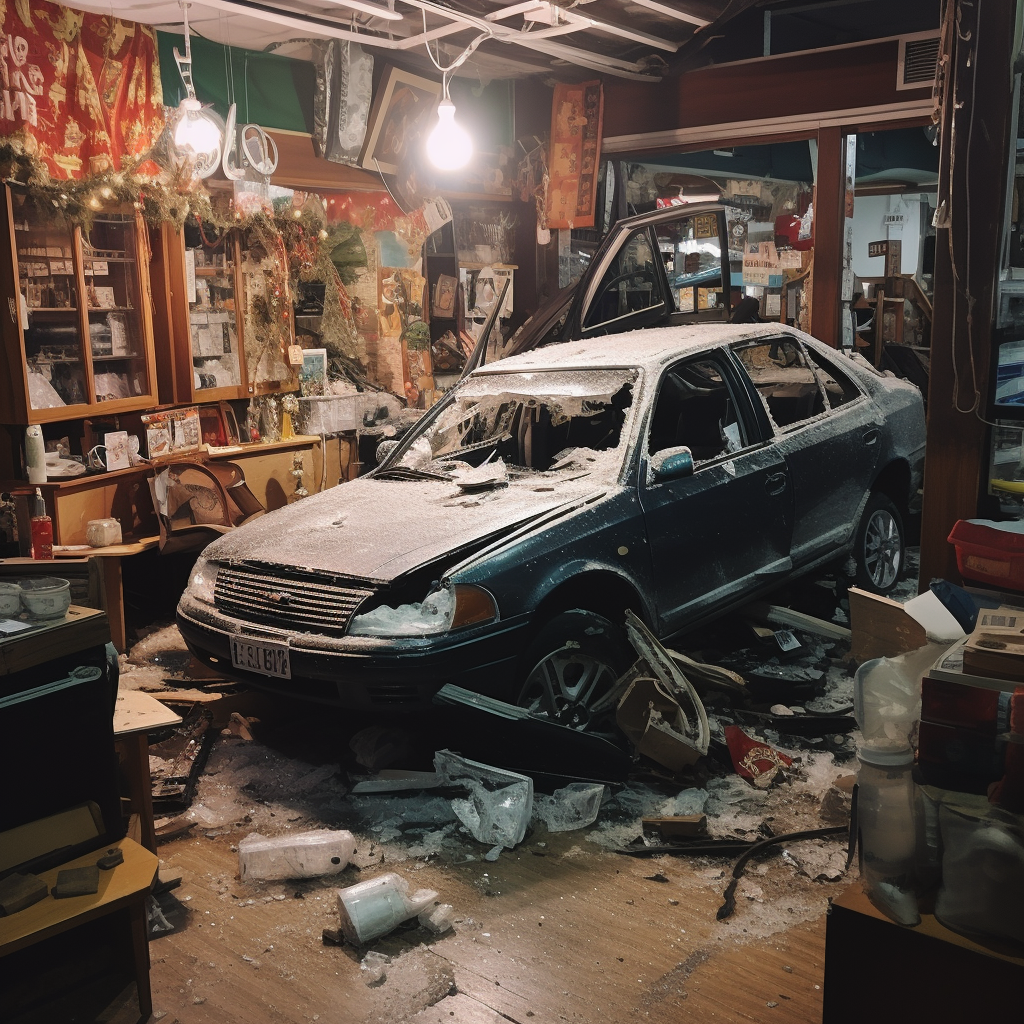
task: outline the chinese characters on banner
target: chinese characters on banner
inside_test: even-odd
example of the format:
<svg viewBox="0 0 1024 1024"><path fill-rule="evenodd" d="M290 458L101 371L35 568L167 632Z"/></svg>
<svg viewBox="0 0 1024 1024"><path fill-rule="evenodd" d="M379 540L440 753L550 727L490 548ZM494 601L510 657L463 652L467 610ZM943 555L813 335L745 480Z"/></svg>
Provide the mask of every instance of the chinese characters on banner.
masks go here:
<svg viewBox="0 0 1024 1024"><path fill-rule="evenodd" d="M55 179L67 179L121 169L125 158L140 158L150 149L163 129L163 105L155 32L151 28L104 15L80 12L40 0L18 0L4 7L0 55L0 136L20 136L27 152L36 157Z"/></svg>
<svg viewBox="0 0 1024 1024"><path fill-rule="evenodd" d="M595 206L602 132L603 92L600 80L575 84L559 84L555 86L552 110L551 138L548 168L550 180L548 192L547 228L593 227L595 223Z"/></svg>

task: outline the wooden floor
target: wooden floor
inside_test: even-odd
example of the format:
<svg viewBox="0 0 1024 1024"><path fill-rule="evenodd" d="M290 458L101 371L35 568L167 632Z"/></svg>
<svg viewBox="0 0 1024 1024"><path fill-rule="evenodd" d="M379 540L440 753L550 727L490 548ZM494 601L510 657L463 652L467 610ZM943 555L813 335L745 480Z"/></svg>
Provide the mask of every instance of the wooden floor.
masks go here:
<svg viewBox="0 0 1024 1024"><path fill-rule="evenodd" d="M298 882L239 882L233 844L245 833L181 838L161 847L164 874L182 874L184 883L174 892L187 910L181 931L151 941L154 1016L166 1024L259 1024L265 1022L415 1022L426 1024L589 1022L779 1022L809 1024L821 1021L826 903L849 883L814 883L777 857L749 867L732 920L718 922L715 916L732 862L676 858L638 859L606 852L576 833L547 834L541 830L494 863L480 859L453 865L409 860L348 869L336 878ZM376 942L372 948L395 958L383 983L368 988L359 965L362 951L322 944L322 928L337 924L336 888L393 869L408 879L412 888L432 888L457 911L455 932L435 938L416 926Z"/></svg>

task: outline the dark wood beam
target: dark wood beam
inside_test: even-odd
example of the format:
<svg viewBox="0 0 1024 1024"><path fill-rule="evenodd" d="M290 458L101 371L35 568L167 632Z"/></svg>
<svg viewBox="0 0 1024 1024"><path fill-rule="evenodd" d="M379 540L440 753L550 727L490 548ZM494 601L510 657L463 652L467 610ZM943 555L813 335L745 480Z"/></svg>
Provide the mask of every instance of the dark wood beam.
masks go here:
<svg viewBox="0 0 1024 1024"><path fill-rule="evenodd" d="M834 347L840 344L839 317L844 208L845 204L845 149L843 131L837 127L826 127L818 130L817 169L814 196L814 254L812 274L812 302L811 335Z"/></svg>
<svg viewBox="0 0 1024 1024"><path fill-rule="evenodd" d="M926 462L922 523L920 580L923 590L934 577L959 580L953 547L946 538L957 520L976 516L987 481L989 429L980 417L985 416L995 311L995 284L998 278L1012 107L1011 61L1016 4L951 2L950 14L958 18L958 31L948 31L949 63L943 99L940 150L939 224L937 228Z"/></svg>

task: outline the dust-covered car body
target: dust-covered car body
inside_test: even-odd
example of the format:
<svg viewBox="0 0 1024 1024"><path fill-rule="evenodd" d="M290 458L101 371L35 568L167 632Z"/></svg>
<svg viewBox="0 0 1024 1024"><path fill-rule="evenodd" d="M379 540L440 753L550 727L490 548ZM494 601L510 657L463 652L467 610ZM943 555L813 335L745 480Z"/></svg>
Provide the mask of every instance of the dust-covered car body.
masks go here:
<svg viewBox="0 0 1024 1024"><path fill-rule="evenodd" d="M524 700L531 672L565 690L564 665L593 648L588 678L614 675L617 655L607 636L633 607L662 639L684 632L783 581L850 552L863 531L864 514L880 504L905 511L920 482L924 437L922 402L917 389L780 325L702 325L640 331L591 343L569 342L505 359L475 371L433 408L373 473L262 517L207 547L177 610L180 630L197 657L268 689L351 707L420 708L448 681L504 699ZM549 639L552 621L572 626L566 640ZM899 564L886 566L877 587L884 590ZM579 665L569 690L581 697ZM572 700L547 710L558 715Z"/></svg>

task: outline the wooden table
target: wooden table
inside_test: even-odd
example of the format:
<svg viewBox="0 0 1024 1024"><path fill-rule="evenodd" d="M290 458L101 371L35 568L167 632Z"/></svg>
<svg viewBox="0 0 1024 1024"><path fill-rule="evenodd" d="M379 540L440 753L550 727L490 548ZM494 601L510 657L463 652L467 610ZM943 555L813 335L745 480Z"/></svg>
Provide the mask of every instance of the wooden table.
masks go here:
<svg viewBox="0 0 1024 1024"><path fill-rule="evenodd" d="M872 904L859 882L833 901L826 928L825 975L823 1024L907 1024L911 1021L997 1020L1009 1007L1018 1007L1024 979L1024 959L1019 948L999 941L979 942L944 927L925 902L921 907L921 923L914 927L903 927L893 922Z"/></svg>
<svg viewBox="0 0 1024 1024"><path fill-rule="evenodd" d="M114 712L114 725L115 745L124 766L128 782L131 812L139 815L142 845L153 853L157 852L152 799L152 786L149 765L148 733L152 730L178 724L182 719L158 700L140 691L119 691Z"/></svg>
<svg viewBox="0 0 1024 1024"><path fill-rule="evenodd" d="M54 574L58 576L60 559L97 559L101 569L102 597L103 607L107 614L110 626L111 641L121 654L127 650L122 579L122 559L158 547L159 536L148 536L132 542L82 550L54 551ZM8 559L7 562L32 561L31 559Z"/></svg>
<svg viewBox="0 0 1024 1024"><path fill-rule="evenodd" d="M159 859L153 854L127 838L113 844L122 849L125 861L112 869L100 872L99 892L91 895L58 899L49 896L25 910L0 919L0 958L123 908L129 911L134 976L137 987L141 1020L147 1020L152 1012L147 922L145 901L156 876ZM105 848L70 861L38 876L52 889L60 870L91 865L105 852Z"/></svg>

